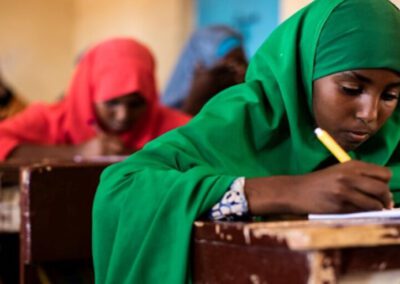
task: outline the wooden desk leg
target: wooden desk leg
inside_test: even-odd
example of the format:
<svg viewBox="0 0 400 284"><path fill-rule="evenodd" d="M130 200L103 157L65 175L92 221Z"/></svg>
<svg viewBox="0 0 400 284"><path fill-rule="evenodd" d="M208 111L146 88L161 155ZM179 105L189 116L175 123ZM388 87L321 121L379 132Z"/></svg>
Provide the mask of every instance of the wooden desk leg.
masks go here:
<svg viewBox="0 0 400 284"><path fill-rule="evenodd" d="M308 253L308 259L310 271L309 278L308 284L318 284L320 283L329 284L337 283L338 275L338 269L340 262L339 252L329 251L312 251Z"/></svg>
<svg viewBox="0 0 400 284"><path fill-rule="evenodd" d="M9 283L18 283L19 279L19 271L18 267L19 259L18 255L19 253L19 246L18 242L19 236L17 233L0 233L0 283L6 284Z"/></svg>
<svg viewBox="0 0 400 284"><path fill-rule="evenodd" d="M20 269L20 284L39 284L44 283L40 281L36 267L31 265L27 265L21 264Z"/></svg>

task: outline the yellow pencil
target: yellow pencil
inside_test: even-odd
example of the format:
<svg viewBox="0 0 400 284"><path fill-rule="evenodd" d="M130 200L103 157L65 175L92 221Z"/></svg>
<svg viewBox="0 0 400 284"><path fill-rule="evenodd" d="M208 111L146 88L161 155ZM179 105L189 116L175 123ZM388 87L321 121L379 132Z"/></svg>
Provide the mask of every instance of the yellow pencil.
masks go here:
<svg viewBox="0 0 400 284"><path fill-rule="evenodd" d="M315 131L314 131L317 137L328 150L342 163L351 160L351 158L337 143L327 132L320 128L316 128Z"/></svg>

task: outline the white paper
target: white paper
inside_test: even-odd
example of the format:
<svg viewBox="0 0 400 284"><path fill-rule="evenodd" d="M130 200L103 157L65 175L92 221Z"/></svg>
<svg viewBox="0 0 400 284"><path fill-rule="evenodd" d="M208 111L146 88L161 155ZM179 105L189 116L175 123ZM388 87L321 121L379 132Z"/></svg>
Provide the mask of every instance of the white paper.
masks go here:
<svg viewBox="0 0 400 284"><path fill-rule="evenodd" d="M113 163L122 161L128 157L130 156L128 155L107 155L97 156L87 157L83 157L79 155L77 155L73 157L73 161L78 163L83 162L97 162L101 163L102 162L106 162Z"/></svg>
<svg viewBox="0 0 400 284"><path fill-rule="evenodd" d="M396 208L388 210L370 211L353 213L345 214L309 214L308 217L309 220L324 220L345 219L363 219L368 218L366 219L387 218L400 218L400 208Z"/></svg>

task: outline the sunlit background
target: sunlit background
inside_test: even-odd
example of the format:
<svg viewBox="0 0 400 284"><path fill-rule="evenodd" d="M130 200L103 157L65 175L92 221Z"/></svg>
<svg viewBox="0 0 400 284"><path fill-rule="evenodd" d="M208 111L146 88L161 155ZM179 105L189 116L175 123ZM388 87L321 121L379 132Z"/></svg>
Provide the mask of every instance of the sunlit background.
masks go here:
<svg viewBox="0 0 400 284"><path fill-rule="evenodd" d="M230 24L244 34L247 55L251 56L262 42L279 23L312 0L144 0L0 0L0 71L7 82L23 97L28 101L44 101L51 102L59 98L68 86L76 59L82 51L98 41L115 36L131 36L143 42L153 51L157 61L157 73L159 89L162 90L176 61L180 51L189 35L196 27L219 23ZM396 5L400 6L400 0L392 0Z"/></svg>

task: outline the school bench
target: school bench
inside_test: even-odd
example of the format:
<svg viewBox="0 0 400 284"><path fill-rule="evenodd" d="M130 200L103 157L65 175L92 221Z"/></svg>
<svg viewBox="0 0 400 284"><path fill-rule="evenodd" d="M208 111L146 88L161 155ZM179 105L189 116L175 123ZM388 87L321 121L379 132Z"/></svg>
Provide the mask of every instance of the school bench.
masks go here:
<svg viewBox="0 0 400 284"><path fill-rule="evenodd" d="M289 283L324 283L328 284L335 283L400 283L400 220L377 219L373 220L308 221L268 222L251 223L235 222L217 222L199 221L194 224L192 260L192 269L195 283L266 283L271 284L280 283L284 284Z"/></svg>

